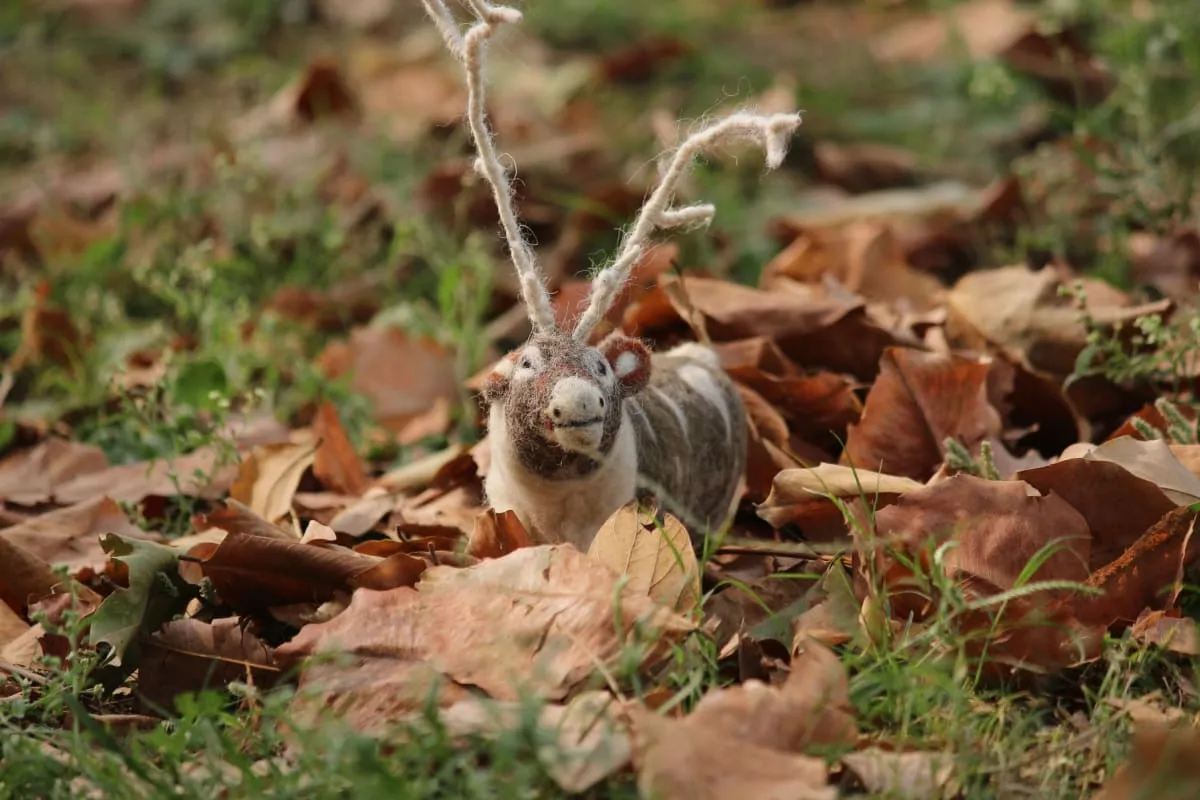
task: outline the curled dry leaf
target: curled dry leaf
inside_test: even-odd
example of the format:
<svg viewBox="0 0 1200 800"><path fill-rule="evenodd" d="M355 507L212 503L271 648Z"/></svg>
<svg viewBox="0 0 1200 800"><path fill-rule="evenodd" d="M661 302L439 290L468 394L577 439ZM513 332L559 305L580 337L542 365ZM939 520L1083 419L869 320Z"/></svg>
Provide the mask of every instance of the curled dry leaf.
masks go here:
<svg viewBox="0 0 1200 800"><path fill-rule="evenodd" d="M628 578L627 586L677 611L687 613L698 605L700 598L700 571L687 529L679 520L669 514L661 515L639 508L636 501L619 508L601 527L588 550L588 554Z"/></svg>
<svg viewBox="0 0 1200 800"><path fill-rule="evenodd" d="M885 348L896 343L894 337L870 319L861 300L833 295L823 288L790 282L785 290L778 288L769 292L709 278L690 277L683 281L683 288L690 308L681 306L680 297L669 295L672 311L668 316L681 321L689 318L693 310L700 315L709 334L715 342L761 337L775 341L782 353L798 363L868 379L876 373L879 357Z"/></svg>
<svg viewBox="0 0 1200 800"><path fill-rule="evenodd" d="M63 581L45 560L0 534L0 600L19 615L26 616L30 605L64 588ZM94 605L100 602L99 596L86 587L79 584L76 588L83 603Z"/></svg>
<svg viewBox="0 0 1200 800"><path fill-rule="evenodd" d="M338 591L350 591L354 578L379 564L379 560L342 548L330 548L231 531L201 566L204 576L209 578L221 599L236 609L248 611L262 610L267 607L304 602L320 602L331 599Z"/></svg>
<svg viewBox="0 0 1200 800"><path fill-rule="evenodd" d="M841 756L841 762L861 787L871 794L878 794L897 800L935 800L939 798L948 799L957 796L958 789L953 780L954 759L951 754L928 752L893 752L877 748L868 748Z"/></svg>
<svg viewBox="0 0 1200 800"><path fill-rule="evenodd" d="M1092 798L1092 800L1134 800L1151 797L1161 800L1188 800L1200 794L1200 734L1193 726L1174 726L1143 724L1135 728L1131 749L1127 760Z"/></svg>
<svg viewBox="0 0 1200 800"><path fill-rule="evenodd" d="M12 642L27 632L31 626L5 602L0 601L0 651Z"/></svg>
<svg viewBox="0 0 1200 800"><path fill-rule="evenodd" d="M285 518L291 510L294 497L304 474L314 463L318 445L307 436L298 436L293 441L256 447L242 463L236 480L230 489L230 497L246 505L251 511L268 522L274 524Z"/></svg>
<svg viewBox="0 0 1200 800"><path fill-rule="evenodd" d="M20 505L37 505L51 501L57 488L75 478L108 468L108 461L101 449L55 437L44 441L34 447L16 452L0 461L0 501Z"/></svg>
<svg viewBox="0 0 1200 800"><path fill-rule="evenodd" d="M160 714L174 710L174 699L178 694L221 688L234 681L241 681L265 689L274 684L280 672L274 661L271 648L252 633L236 617L216 619L210 623L194 618L179 619L168 622L142 642L137 695L139 702Z"/></svg>
<svg viewBox="0 0 1200 800"><path fill-rule="evenodd" d="M561 789L572 793L582 792L627 766L630 759L630 743L624 724L618 719L617 706L612 695L604 690L579 693L566 704L545 704L538 709L537 726L545 738L538 737L537 758ZM494 701L475 696L455 703L440 713L440 720L451 737L481 734L503 735L519 728L526 722L527 708L519 703Z"/></svg>
<svg viewBox="0 0 1200 800"><path fill-rule="evenodd" d="M277 656L288 661L316 654L342 652L353 656L354 667L343 668L332 693L342 697L359 685L379 698L358 697L365 720L373 718L369 710L376 704L392 709L408 700L387 695L387 688L359 683L359 676L368 673L392 684L392 676L427 675L429 667L457 684L477 686L493 698L516 701L528 690L548 699L560 699L618 656L634 639L646 635L653 646L645 650L646 663L657 661L665 651L664 643L693 628L689 622L627 588L617 592L617 576L608 568L567 545L522 548L501 558L485 560L470 568L433 567L427 570L415 589L402 588L385 591L357 590L348 609L327 623L305 626L297 637L277 650ZM316 678L307 683L316 690Z"/></svg>
<svg viewBox="0 0 1200 800"><path fill-rule="evenodd" d="M946 552L944 563L947 572L975 576L1005 590L1014 587L1037 555L1041 565L1026 578L1033 581L1083 581L1087 579L1091 539L1085 518L1058 495L1040 496L1024 481L991 481L961 474L933 485L905 493L896 502L876 514L876 533L893 544L917 550L930 541L937 543L953 540L958 544Z"/></svg>
<svg viewBox="0 0 1200 800"><path fill-rule="evenodd" d="M1179 581L1179 575L1200 556L1200 538L1194 535L1198 512L1184 505L1169 512L1114 561L1096 570L1087 580L1088 585L1103 592L1101 596L1088 598L1086 604L1081 604L1081 614L1100 624L1122 628L1133 622L1144 609L1162 609L1170 606L1175 598L1172 589Z"/></svg>
<svg viewBox="0 0 1200 800"><path fill-rule="evenodd" d="M1176 456L1169 444L1163 440L1140 441L1131 437L1119 437L1108 441L1098 446L1087 444L1074 445L1063 452L1061 459L1081 458L1113 462L1120 465L1135 476L1145 479L1160 488L1165 495L1178 505L1190 504L1200 501L1200 477L1192 473Z"/></svg>
<svg viewBox="0 0 1200 800"><path fill-rule="evenodd" d="M906 492L921 488L922 484L907 477L886 474L834 464L822 464L817 467L786 469L779 472L775 477L770 495L757 510L758 515L776 528L791 524L797 524L806 529L817 519L834 515L840 519L843 513L827 497L849 500L864 499L876 508L884 507ZM846 531L844 523L840 530Z"/></svg>
<svg viewBox="0 0 1200 800"><path fill-rule="evenodd" d="M474 530L468 540L466 552L477 558L499 558L520 548L532 546L533 542L514 512L510 510L498 513L489 507L477 516Z"/></svg>
<svg viewBox="0 0 1200 800"><path fill-rule="evenodd" d="M293 532L271 523L259 516L247 506L231 498L222 506L206 514L198 515L193 522L193 527L200 532L216 528L229 532L294 542L297 538Z"/></svg>
<svg viewBox="0 0 1200 800"><path fill-rule="evenodd" d="M1034 372L1066 377L1073 372L1077 357L1086 345L1086 332L1071 299L1060 295L1061 280L1057 271L1050 266L1034 272L1022 265L973 272L962 277L947 295L947 336L952 345L983 351L994 349L1001 351L1011 360ZM1130 321L1141 315L1165 312L1171 305L1170 300L1137 305L1123 295L1110 293L1105 296L1088 297L1087 309L1098 322L1108 324Z"/></svg>
<svg viewBox="0 0 1200 800"><path fill-rule="evenodd" d="M66 567L73 575L84 569L100 570L109 559L98 541L101 534L112 533L126 538L154 540L160 537L145 532L132 523L118 504L106 497L99 497L42 514L0 531L0 537L20 546L53 566Z"/></svg>
<svg viewBox="0 0 1200 800"><path fill-rule="evenodd" d="M1116 463L1078 458L1061 460L1048 466L1018 472L1016 477L1037 489L1041 494L1061 497L1084 517L1091 535L1089 571L1093 571L1116 559L1176 505L1155 484L1136 476Z"/></svg>
<svg viewBox="0 0 1200 800"><path fill-rule="evenodd" d="M1167 612L1145 610L1132 625L1131 634L1137 641L1158 646L1169 651L1190 656L1200 656L1200 634L1194 619L1177 616L1168 616Z"/></svg>
<svg viewBox="0 0 1200 800"><path fill-rule="evenodd" d="M869 392L861 421L850 428L841 462L858 468L881 471L922 481L932 477L945 458L943 441L951 437L973 451L987 436L1000 434L1000 417L988 399L987 384L989 365L988 361L890 347L881 359L879 376Z"/></svg>
<svg viewBox="0 0 1200 800"><path fill-rule="evenodd" d="M933 309L944 291L942 284L933 276L909 265L901 242L890 225L879 221L856 221L844 226L804 231L787 247L773 258L764 271L762 282L764 288L770 288L781 277L813 284L831 278L868 300L919 312Z"/></svg>
<svg viewBox="0 0 1200 800"><path fill-rule="evenodd" d="M396 328L386 327L355 328L348 341L331 344L317 360L321 370L331 379L351 372L351 389L372 400L377 420L391 431L400 432L411 419L429 410L438 398L453 400L457 397L457 385L452 357L445 349L430 339L411 338Z"/></svg>
<svg viewBox="0 0 1200 800"><path fill-rule="evenodd" d="M335 531L328 526L311 519L299 541L302 544L313 544L319 542L324 542L337 543L337 535Z"/></svg>
<svg viewBox="0 0 1200 800"><path fill-rule="evenodd" d="M318 408L313 424L313 433L319 443L314 456L313 467L314 476L329 490L356 497L361 496L369 487L369 478L342 425L335 406L326 401Z"/></svg>
<svg viewBox="0 0 1200 800"><path fill-rule="evenodd" d="M812 747L846 747L856 742L858 731L850 711L847 676L836 656L823 646L811 641L793 662L791 673L781 687L772 687L756 680L706 694L691 714L681 719L666 719L640 708L631 709L634 739L634 759L643 796L671 798L784 797L793 798L836 798L836 790L828 786L824 760L799 754Z"/></svg>

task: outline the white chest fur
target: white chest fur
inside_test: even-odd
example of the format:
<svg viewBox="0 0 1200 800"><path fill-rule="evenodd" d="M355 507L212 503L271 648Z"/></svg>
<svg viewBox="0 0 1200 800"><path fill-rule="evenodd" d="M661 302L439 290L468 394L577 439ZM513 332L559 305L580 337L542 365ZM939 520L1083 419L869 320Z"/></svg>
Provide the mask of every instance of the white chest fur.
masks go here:
<svg viewBox="0 0 1200 800"><path fill-rule="evenodd" d="M493 405L489 412L489 438L492 444L491 464L485 482L485 490L489 502L497 512L513 510L535 540L541 542L567 541L586 551L600 526L620 507L634 499L638 469L637 448L633 427L625 412L613 447L603 464L586 478L571 480L546 480L522 468L512 447L503 410L499 405Z"/></svg>

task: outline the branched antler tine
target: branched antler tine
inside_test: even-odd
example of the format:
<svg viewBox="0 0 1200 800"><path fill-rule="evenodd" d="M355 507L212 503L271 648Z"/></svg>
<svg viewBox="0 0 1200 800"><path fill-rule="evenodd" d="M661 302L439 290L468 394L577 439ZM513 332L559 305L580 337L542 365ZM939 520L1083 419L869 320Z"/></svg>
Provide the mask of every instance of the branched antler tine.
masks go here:
<svg viewBox="0 0 1200 800"><path fill-rule="evenodd" d="M499 156L486 120L484 97L484 59L487 42L494 34L499 23L517 23L523 16L515 9L491 4L483 0L463 0L477 18L464 35L459 33L457 22L443 0L423 0L423 5L441 33L448 48L463 65L468 90L467 121L478 155L475 164L475 170L485 178L491 187L514 267L518 276L522 298L534 331L555 329L554 313L550 297L537 266L534 252L524 238L513 202L513 190Z"/></svg>
<svg viewBox="0 0 1200 800"><path fill-rule="evenodd" d="M658 186L646 201L612 262L598 273L594 279L587 309L578 322L573 334L576 340L585 341L607 313L635 264L644 253L654 230L704 225L711 221L716 209L709 203L670 209L673 194L697 155L719 143L736 139L751 139L759 142L765 150L767 167L772 170L781 164L786 153L789 139L801 122L800 114L779 114L766 116L738 112L690 136L676 149L663 173Z"/></svg>

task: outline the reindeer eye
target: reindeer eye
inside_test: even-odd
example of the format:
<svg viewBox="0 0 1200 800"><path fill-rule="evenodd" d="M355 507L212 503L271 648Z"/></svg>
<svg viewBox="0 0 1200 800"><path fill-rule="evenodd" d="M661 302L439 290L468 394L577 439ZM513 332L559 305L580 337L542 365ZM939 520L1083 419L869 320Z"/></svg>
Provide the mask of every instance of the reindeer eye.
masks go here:
<svg viewBox="0 0 1200 800"><path fill-rule="evenodd" d="M597 364L597 370L598 374L602 377L607 375L608 371L608 366L607 361L600 357Z"/></svg>
<svg viewBox="0 0 1200 800"><path fill-rule="evenodd" d="M520 363L520 367L528 369L532 369L532 361L527 357L523 357Z"/></svg>

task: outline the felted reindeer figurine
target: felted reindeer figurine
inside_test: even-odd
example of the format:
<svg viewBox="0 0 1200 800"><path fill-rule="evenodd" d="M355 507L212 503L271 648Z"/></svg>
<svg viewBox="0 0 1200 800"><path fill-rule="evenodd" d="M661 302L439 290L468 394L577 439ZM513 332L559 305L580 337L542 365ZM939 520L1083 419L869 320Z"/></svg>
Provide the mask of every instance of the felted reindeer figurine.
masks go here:
<svg viewBox="0 0 1200 800"><path fill-rule="evenodd" d="M789 138L800 123L799 115L736 113L687 138L667 161L660 180L625 237L614 260L594 277L588 305L572 332L558 329L547 289L516 218L510 185L484 117L484 59L487 42L500 23L520 21L520 11L479 0L463 0L477 18L464 34L442 0L422 0L449 47L464 66L468 91L467 122L479 156L474 167L490 183L533 332L524 346L501 359L484 387L492 461L485 483L485 493L495 511L513 510L537 542L567 541L586 551L600 526L617 509L637 497L655 496L662 508L684 520L695 544L707 529L721 527L732 514L746 463L747 411L713 349L691 342L654 356L641 341L613 332L594 348L588 342L649 243L653 230L707 225L715 211L709 204L671 208L674 191L696 156L717 144L740 139L762 143L769 169L781 164Z"/></svg>

